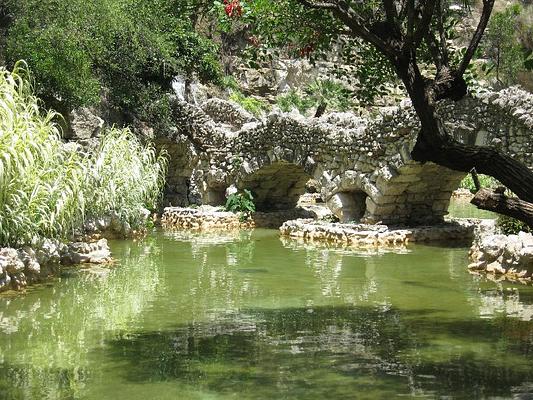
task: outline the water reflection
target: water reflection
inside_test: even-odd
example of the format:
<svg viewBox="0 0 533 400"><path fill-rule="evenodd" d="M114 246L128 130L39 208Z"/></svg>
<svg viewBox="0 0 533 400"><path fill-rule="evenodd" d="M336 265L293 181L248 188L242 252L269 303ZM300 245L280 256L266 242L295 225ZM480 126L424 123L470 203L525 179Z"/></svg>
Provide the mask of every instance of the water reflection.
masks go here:
<svg viewBox="0 0 533 400"><path fill-rule="evenodd" d="M185 390L190 386L223 396L238 393L241 398L301 398L312 399L335 398L353 398L354 394L363 392L367 398L389 398L399 395L435 397L456 396L463 398L478 398L487 395L507 395L512 392L533 393L527 384L533 377L527 354L532 348L531 327L518 323L487 325L480 321L464 320L428 322L428 311L402 312L394 308L384 311L378 307L332 307L302 308L278 310L253 309L232 317L232 322L222 321L184 325L166 332L144 332L110 341L106 356L121 365L125 365L122 378L131 382L173 381ZM456 345L448 348L446 354L432 351L435 336L446 335L451 331L459 332ZM484 350L495 339L498 344L490 358ZM475 341L466 333L485 332ZM468 351L458 348L459 342Z"/></svg>
<svg viewBox="0 0 533 400"><path fill-rule="evenodd" d="M123 261L115 269L95 273L73 273L50 285L17 297L0 299L0 398L32 399L89 398L225 399L237 396L250 399L387 398L399 395L410 396L469 398L530 395L533 365L530 355L533 348L533 288L489 282L470 276L466 270L468 249L425 246L370 254L337 247L322 247L294 241L280 240L275 231L261 231L211 235L177 232L157 234L141 243L113 242L114 254Z"/></svg>
<svg viewBox="0 0 533 400"><path fill-rule="evenodd" d="M103 342L110 332L119 331L136 325L139 317L156 292L159 281L158 271L155 267L158 256L154 240L147 240L141 244L130 247L120 254L121 264L108 271L97 270L97 273L72 271L49 287L40 287L17 297L0 299L0 340L1 344L0 361L0 381L17 382L18 389L11 393L12 386L0 390L0 398L61 398L75 395L83 388L86 377L95 371L90 368L89 351Z"/></svg>

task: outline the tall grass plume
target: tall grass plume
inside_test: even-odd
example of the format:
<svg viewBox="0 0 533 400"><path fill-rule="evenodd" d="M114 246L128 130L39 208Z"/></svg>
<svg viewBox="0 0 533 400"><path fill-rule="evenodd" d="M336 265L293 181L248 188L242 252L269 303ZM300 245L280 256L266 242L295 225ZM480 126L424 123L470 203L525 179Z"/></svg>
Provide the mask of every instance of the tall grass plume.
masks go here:
<svg viewBox="0 0 533 400"><path fill-rule="evenodd" d="M82 227L86 218L103 216L113 212L134 227L141 223L140 210L144 207L153 208L161 192L166 169L166 160L164 155L157 156L153 147L144 145L127 130L112 129L104 136L97 151L91 154L81 153L64 144L57 126L54 121L61 116L53 111L42 111L38 98L34 97L25 63L18 63L12 72L0 68L0 245L18 246L31 243L39 237L61 238L67 237Z"/></svg>

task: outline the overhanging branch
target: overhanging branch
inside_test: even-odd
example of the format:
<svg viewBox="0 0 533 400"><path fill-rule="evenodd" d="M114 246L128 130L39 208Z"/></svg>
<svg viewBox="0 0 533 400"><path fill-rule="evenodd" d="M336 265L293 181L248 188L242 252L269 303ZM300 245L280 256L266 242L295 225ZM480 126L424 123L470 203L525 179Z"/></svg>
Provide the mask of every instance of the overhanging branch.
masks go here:
<svg viewBox="0 0 533 400"><path fill-rule="evenodd" d="M473 36L462 60L457 72L459 76L463 75L467 68L475 52L479 45L489 21L491 15L495 0L483 0L483 7L482 14L475 32Z"/></svg>

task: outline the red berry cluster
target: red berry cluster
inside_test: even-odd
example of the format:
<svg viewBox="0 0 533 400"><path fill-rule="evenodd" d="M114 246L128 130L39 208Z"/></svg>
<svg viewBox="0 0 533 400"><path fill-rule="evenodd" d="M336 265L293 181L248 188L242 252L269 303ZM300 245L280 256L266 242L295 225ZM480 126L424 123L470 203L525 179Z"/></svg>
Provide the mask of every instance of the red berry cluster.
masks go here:
<svg viewBox="0 0 533 400"><path fill-rule="evenodd" d="M310 43L311 44L308 44L299 50L299 53L300 57L306 57L310 55L315 49L315 48L314 44Z"/></svg>
<svg viewBox="0 0 533 400"><path fill-rule="evenodd" d="M243 9L241 5L239 0L223 0L224 6L225 4L224 9L227 16L231 18L237 18L243 15Z"/></svg>

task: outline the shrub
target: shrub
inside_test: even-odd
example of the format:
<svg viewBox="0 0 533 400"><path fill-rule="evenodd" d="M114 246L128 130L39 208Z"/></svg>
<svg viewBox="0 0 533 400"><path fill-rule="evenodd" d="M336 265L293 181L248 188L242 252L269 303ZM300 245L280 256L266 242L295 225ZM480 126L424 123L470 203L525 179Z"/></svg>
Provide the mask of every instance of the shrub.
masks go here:
<svg viewBox="0 0 533 400"><path fill-rule="evenodd" d="M270 108L267 103L253 97L246 96L238 91L232 91L232 92L229 98L231 100L243 107L247 111L255 116L259 116Z"/></svg>
<svg viewBox="0 0 533 400"><path fill-rule="evenodd" d="M142 208L155 209L160 196L166 172L167 162L164 154L157 155L152 145L142 145L139 139L126 129L110 129L105 135L98 149L86 161L88 174L86 196L86 215L92 217L96 217L116 213L121 221L125 221L134 227L138 227L143 223Z"/></svg>
<svg viewBox="0 0 533 400"><path fill-rule="evenodd" d="M509 235L513 234L517 234L521 231L526 232L532 232L528 225L523 222L507 216L503 215L499 215L497 219L497 226L499 227L503 234Z"/></svg>
<svg viewBox="0 0 533 400"><path fill-rule="evenodd" d="M277 96L276 103L280 109L284 112L289 112L296 108L303 116L313 105L313 101L306 96L294 89L290 89L287 93Z"/></svg>
<svg viewBox="0 0 533 400"><path fill-rule="evenodd" d="M488 175L478 174L479 179L481 187L488 188L495 188L500 185L498 181L494 178ZM477 190L473 181L471 174L468 174L461 182L459 187L470 190L473 194Z"/></svg>
<svg viewBox="0 0 533 400"><path fill-rule="evenodd" d="M57 125L52 121L60 115L50 111L43 114L28 82L27 73L23 65L18 63L12 73L0 68L0 245L17 246L30 243L38 237L66 238L82 226L87 216L101 217L113 211L135 228L140 222L139 213L142 207L153 207L161 191L166 165L164 158L158 157L150 146L144 146L127 131L110 130L95 154L80 154L62 142Z"/></svg>
<svg viewBox="0 0 533 400"><path fill-rule="evenodd" d="M253 201L253 195L249 190L245 189L243 191L231 194L227 199L225 206L226 211L234 212L235 213L240 212L240 220L243 221L249 218L252 213L256 211L256 207Z"/></svg>
<svg viewBox="0 0 533 400"><path fill-rule="evenodd" d="M319 106L323 103L328 109L332 109L338 111L346 111L353 106L352 95L342 84L329 80L319 80L317 79L309 85L305 90L309 97L315 105Z"/></svg>
<svg viewBox="0 0 533 400"><path fill-rule="evenodd" d="M502 11L493 13L490 20L485 37L485 49L496 75L497 82L506 86L516 83L518 72L524 70L526 58L517 36L519 29L519 17L523 9L519 4L515 4L506 8Z"/></svg>
<svg viewBox="0 0 533 400"><path fill-rule="evenodd" d="M160 116L151 114L153 103L164 93L170 92L172 80L177 74L195 75L203 81L218 80L221 74L217 56L217 47L208 39L195 31L191 18L192 8L186 7L185 0L71 0L67 1L45 0L5 0L5 6L14 19L7 32L7 59L10 64L22 58L27 61L36 79L36 95L45 100L47 106L63 111L97 102L104 93L109 105L127 115L145 113L143 117L158 123ZM151 111L145 107L151 105Z"/></svg>
<svg viewBox="0 0 533 400"><path fill-rule="evenodd" d="M303 94L293 89L284 94L277 97L276 102L282 111L289 112L295 107L304 116L312 107L322 108L322 112L328 109L332 111L346 111L353 106L352 95L342 84L329 80L319 80L317 79L306 87Z"/></svg>

